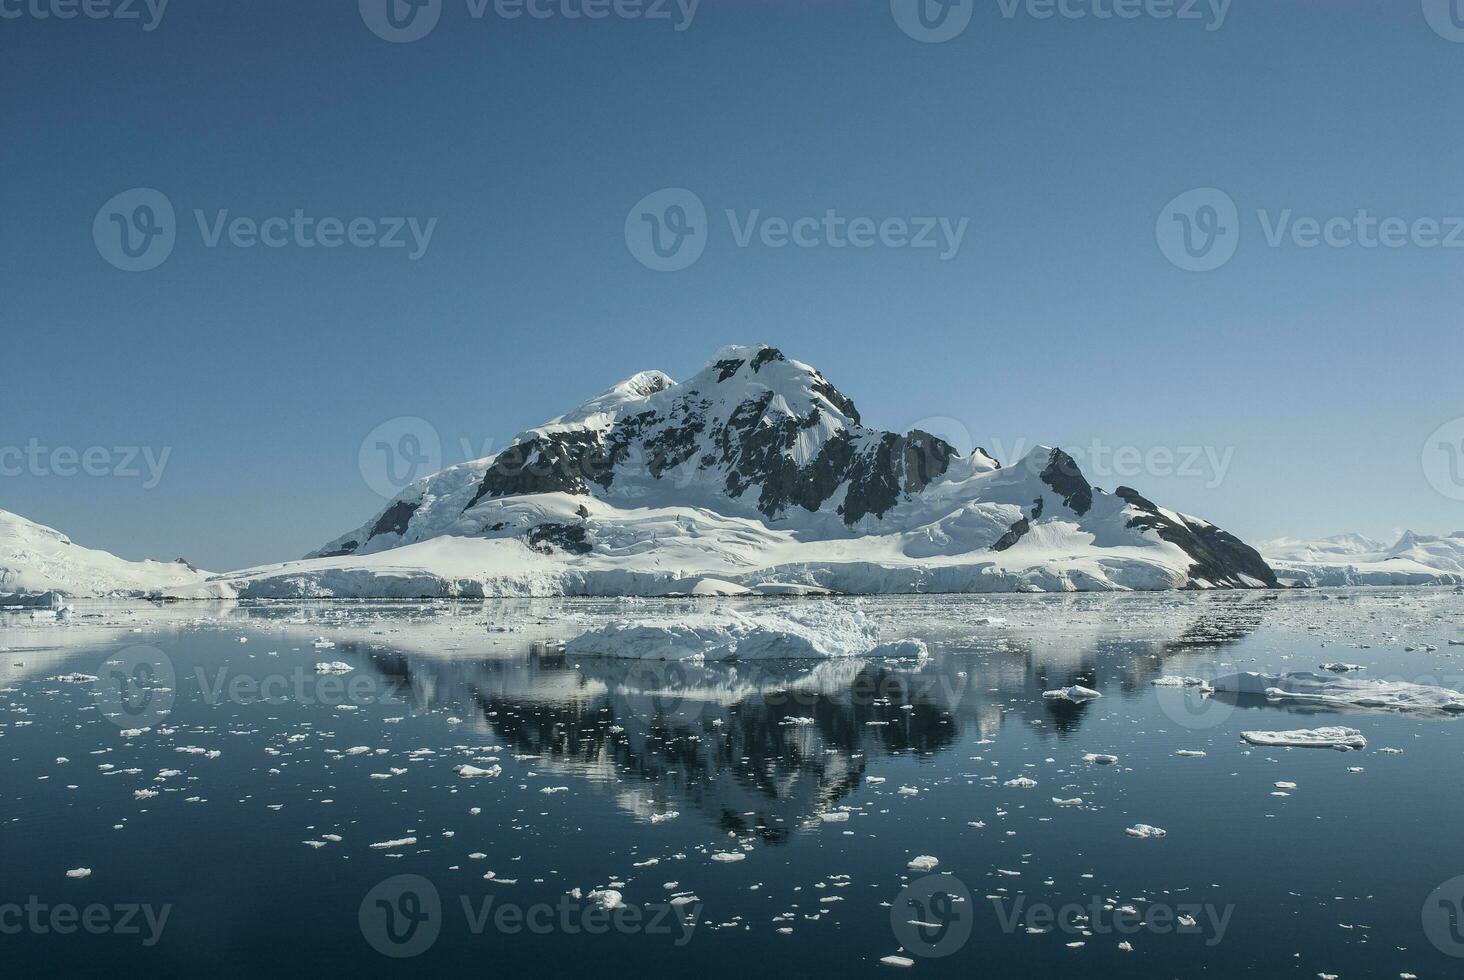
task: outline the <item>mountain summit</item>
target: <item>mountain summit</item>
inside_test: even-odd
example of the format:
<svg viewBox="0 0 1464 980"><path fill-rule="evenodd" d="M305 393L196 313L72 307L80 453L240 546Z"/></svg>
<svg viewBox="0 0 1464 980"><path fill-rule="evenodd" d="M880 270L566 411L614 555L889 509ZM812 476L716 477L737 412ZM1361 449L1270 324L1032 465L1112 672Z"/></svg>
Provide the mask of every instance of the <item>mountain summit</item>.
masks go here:
<svg viewBox="0 0 1464 980"><path fill-rule="evenodd" d="M1275 575L1256 551L1210 523L1163 509L1126 486L1109 493L1090 485L1068 453L1043 446L1007 468L979 448L966 456L928 431L890 432L866 427L853 401L814 369L769 346L725 347L695 376L680 384L658 370L639 373L554 420L520 434L501 453L444 469L409 486L373 518L297 562L236 573L224 579L244 595L470 595L827 589L848 592L961 591L1051 591L1275 586Z"/></svg>

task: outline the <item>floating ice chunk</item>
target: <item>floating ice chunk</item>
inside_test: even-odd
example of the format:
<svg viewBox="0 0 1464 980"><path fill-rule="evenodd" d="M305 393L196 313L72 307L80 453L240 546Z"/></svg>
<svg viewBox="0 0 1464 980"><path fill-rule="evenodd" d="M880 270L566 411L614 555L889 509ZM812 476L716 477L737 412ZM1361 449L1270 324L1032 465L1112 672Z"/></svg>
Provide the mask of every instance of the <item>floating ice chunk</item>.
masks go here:
<svg viewBox="0 0 1464 980"><path fill-rule="evenodd" d="M669 811L662 813L655 813L650 816L650 822L655 824L675 819L680 816L679 811Z"/></svg>
<svg viewBox="0 0 1464 980"><path fill-rule="evenodd" d="M1320 669L1338 673L1343 673L1359 671L1366 669L1363 665L1337 662L1320 665Z"/></svg>
<svg viewBox="0 0 1464 980"><path fill-rule="evenodd" d="M870 650L867 655L873 657L925 660L931 658L927 644L919 639L903 639L895 641L882 643Z"/></svg>
<svg viewBox="0 0 1464 980"><path fill-rule="evenodd" d="M1205 757L1207 753L1202 750L1177 750L1174 754L1179 757L1190 758L1198 758Z"/></svg>
<svg viewBox="0 0 1464 980"><path fill-rule="evenodd" d="M1209 682L1199 678L1183 676L1163 676L1151 681L1152 686L1182 688L1192 687L1206 689L1210 687Z"/></svg>
<svg viewBox="0 0 1464 980"><path fill-rule="evenodd" d="M915 961L908 957L896 955L888 955L881 958L879 962L885 965L894 967L905 968L913 967Z"/></svg>
<svg viewBox="0 0 1464 980"><path fill-rule="evenodd" d="M567 792L570 788L567 786L552 786L539 789L539 793L548 795L563 792Z"/></svg>
<svg viewBox="0 0 1464 980"><path fill-rule="evenodd" d="M1079 798L1064 799L1053 797L1051 802L1055 805L1067 807L1076 806L1082 806L1083 800Z"/></svg>
<svg viewBox="0 0 1464 980"><path fill-rule="evenodd" d="M157 790L147 789L139 789L133 791L133 796L134 800L144 800L157 797L159 794Z"/></svg>
<svg viewBox="0 0 1464 980"><path fill-rule="evenodd" d="M67 878L76 879L80 879L88 877L92 874L92 869L83 867L67 870L65 874Z"/></svg>
<svg viewBox="0 0 1464 980"><path fill-rule="evenodd" d="M1144 839L1153 838L1161 838L1167 836L1167 831L1161 828L1146 824L1137 824L1132 827L1126 828L1125 833L1132 837Z"/></svg>
<svg viewBox="0 0 1464 980"><path fill-rule="evenodd" d="M711 860L723 863L730 863L745 860L746 854L742 852L716 852L711 855Z"/></svg>
<svg viewBox="0 0 1464 980"><path fill-rule="evenodd" d="M319 662L315 664L315 672L318 674L339 675L351 672L354 668L349 664L341 661L335 661L331 662ZM333 642L328 646L334 646Z"/></svg>
<svg viewBox="0 0 1464 980"><path fill-rule="evenodd" d="M473 778L496 777L502 774L502 767L496 764L486 768L481 768L467 764L455 766L453 771L461 778Z"/></svg>
<svg viewBox="0 0 1464 980"><path fill-rule="evenodd" d="M619 890L605 889L591 891L588 896L589 900L599 908L606 911L624 908L623 896Z"/></svg>
<svg viewBox="0 0 1464 980"><path fill-rule="evenodd" d="M1098 691L1078 685L1074 685L1063 688L1044 692L1043 698L1056 700L1060 699L1079 702L1101 698L1103 695Z"/></svg>
<svg viewBox="0 0 1464 980"><path fill-rule="evenodd" d="M848 811L829 811L818 814L820 820L824 822L847 822L850 816Z"/></svg>
<svg viewBox="0 0 1464 980"><path fill-rule="evenodd" d="M931 871L938 866L939 861L936 857L927 855L921 855L913 858L909 861L907 865L910 869L923 872L927 872Z"/></svg>
<svg viewBox="0 0 1464 980"><path fill-rule="evenodd" d="M1443 687L1390 681L1356 679L1303 672L1273 675L1246 672L1215 679L1215 691L1247 695L1261 695L1276 702L1317 704L1334 707L1372 708L1389 710L1464 713L1464 693Z"/></svg>
<svg viewBox="0 0 1464 980"><path fill-rule="evenodd" d="M621 620L579 635L565 644L565 655L661 660L712 661L782 659L818 659L868 655L878 644L878 629L859 611L828 603L805 608L753 613L734 611L694 614L676 618Z"/></svg>
<svg viewBox="0 0 1464 980"><path fill-rule="evenodd" d="M417 843L417 837L407 837L398 839L370 844L369 847L373 849L383 850L413 845Z"/></svg>
<svg viewBox="0 0 1464 980"><path fill-rule="evenodd" d="M98 680L98 676L81 673L69 673L53 677L52 680L56 682L67 683L93 683Z"/></svg>
<svg viewBox="0 0 1464 980"><path fill-rule="evenodd" d="M1085 763L1103 765L1110 765L1115 764L1119 761L1118 757L1114 755L1093 753L1087 753L1081 758Z"/></svg>
<svg viewBox="0 0 1464 980"><path fill-rule="evenodd" d="M1036 781L1026 777L1018 777L1013 779L1005 781L1002 785L1009 788L1016 788L1029 789L1038 785Z"/></svg>
<svg viewBox="0 0 1464 980"><path fill-rule="evenodd" d="M1324 728L1269 732L1265 731L1246 731L1241 733L1243 739L1251 744L1274 747L1329 748L1344 750L1360 750L1366 748L1366 740L1358 730L1341 727L1322 727Z"/></svg>

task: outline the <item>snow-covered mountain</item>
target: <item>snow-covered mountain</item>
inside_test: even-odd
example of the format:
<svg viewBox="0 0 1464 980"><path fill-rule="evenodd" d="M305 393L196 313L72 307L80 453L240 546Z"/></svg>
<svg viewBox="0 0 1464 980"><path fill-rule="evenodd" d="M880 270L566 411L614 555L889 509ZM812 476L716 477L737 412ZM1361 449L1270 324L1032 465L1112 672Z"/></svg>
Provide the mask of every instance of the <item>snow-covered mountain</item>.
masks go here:
<svg viewBox="0 0 1464 980"><path fill-rule="evenodd" d="M1213 524L1159 507L1128 487L1109 493L1090 485L1067 453L1045 447L1006 467L980 449L964 457L940 438L918 430L900 434L865 427L853 402L813 368L762 346L725 348L696 376L680 384L658 370L637 374L564 415L521 434L501 453L445 469L410 486L371 519L298 561L220 576L207 592L261 597L727 593L806 587L848 592L1055 591L1269 586L1276 578L1257 552Z"/></svg>
<svg viewBox="0 0 1464 980"><path fill-rule="evenodd" d="M1425 536L1406 530L1392 546L1359 534L1344 534L1313 541L1285 538L1261 543L1261 550L1283 581L1312 586L1383 585L1464 585L1464 530L1441 536Z"/></svg>
<svg viewBox="0 0 1464 980"><path fill-rule="evenodd" d="M0 509L0 605L25 602L29 598L49 592L78 597L137 597L167 589L196 585L211 575L184 562L128 561L104 551L85 548L71 542L63 533Z"/></svg>

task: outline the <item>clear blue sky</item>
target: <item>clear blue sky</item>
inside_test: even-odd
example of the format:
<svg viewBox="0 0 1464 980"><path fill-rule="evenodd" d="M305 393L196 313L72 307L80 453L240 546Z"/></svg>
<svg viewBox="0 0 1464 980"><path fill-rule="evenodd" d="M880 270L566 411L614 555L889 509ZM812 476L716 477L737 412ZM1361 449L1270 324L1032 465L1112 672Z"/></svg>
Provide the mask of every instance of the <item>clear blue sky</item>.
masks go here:
<svg viewBox="0 0 1464 980"><path fill-rule="evenodd" d="M154 31L134 21L37 19L23 0L2 0L22 17L0 21L0 446L143 447L171 452L161 479L33 473L0 476L0 505L127 557L182 555L216 570L297 556L361 522L382 505L357 468L362 437L392 416L422 416L440 432L446 462L567 409L626 375L652 367L687 377L724 343L768 341L817 366L881 428L952 417L992 450L1033 443L1234 450L1224 481L1149 473L1115 480L1249 537L1464 528L1464 506L1430 487L1419 459L1427 435L1464 411L1464 249L1268 248L1254 211L1440 218L1464 213L1464 47L1432 31L1417 0L1234 0L1219 31L1199 21L1004 18L996 0L978 2L968 30L948 43L920 44L900 31L885 0L704 0L686 31L664 21L471 18L466 0L446 0L436 30L414 43L387 43L368 30L354 2L172 0ZM722 212L970 219L954 259L910 249L739 248ZM192 210L209 214L437 218L429 249L414 262L402 250L205 247ZM1155 221L1172 197L1199 186L1226 190L1241 211L1240 247L1229 264L1206 274L1178 270L1156 246ZM112 195L137 186L162 190L178 211L177 247L156 270L128 274L104 262L92 240L93 218ZM657 273L636 262L625 240L626 215L643 196L669 186L693 189L711 214L706 254L684 272Z"/></svg>

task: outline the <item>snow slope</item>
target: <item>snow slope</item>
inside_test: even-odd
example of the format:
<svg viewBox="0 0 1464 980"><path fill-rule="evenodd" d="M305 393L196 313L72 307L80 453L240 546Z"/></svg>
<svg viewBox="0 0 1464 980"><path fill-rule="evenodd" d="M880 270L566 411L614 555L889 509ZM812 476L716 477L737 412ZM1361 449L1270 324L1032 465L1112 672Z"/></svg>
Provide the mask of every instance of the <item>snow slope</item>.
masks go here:
<svg viewBox="0 0 1464 980"><path fill-rule="evenodd" d="M0 509L0 597L34 595L51 591L79 597L143 596L161 590L195 585L206 580L211 573L200 571L184 562L129 561L103 551L80 547L55 530Z"/></svg>
<svg viewBox="0 0 1464 980"><path fill-rule="evenodd" d="M258 597L388 597L589 594L658 594L743 588L764 592L788 583L856 593L1046 591L1274 586L1274 575L1256 551L1210 523L1162 508L1126 487L1110 493L1091 486L1068 454L1044 446L1005 468L981 449L963 457L937 436L917 430L902 435L865 427L853 402L813 368L766 346L723 348L699 374L680 384L657 370L637 374L563 416L520 434L503 453L447 468L410 486L370 520L300 560L220 576L203 589L176 593Z"/></svg>
<svg viewBox="0 0 1464 980"><path fill-rule="evenodd" d="M1285 539L1262 543L1261 550L1283 581L1321 587L1363 585L1464 585L1464 531L1442 536L1427 536L1406 530L1395 544L1390 546L1358 534L1344 534L1316 541Z"/></svg>

